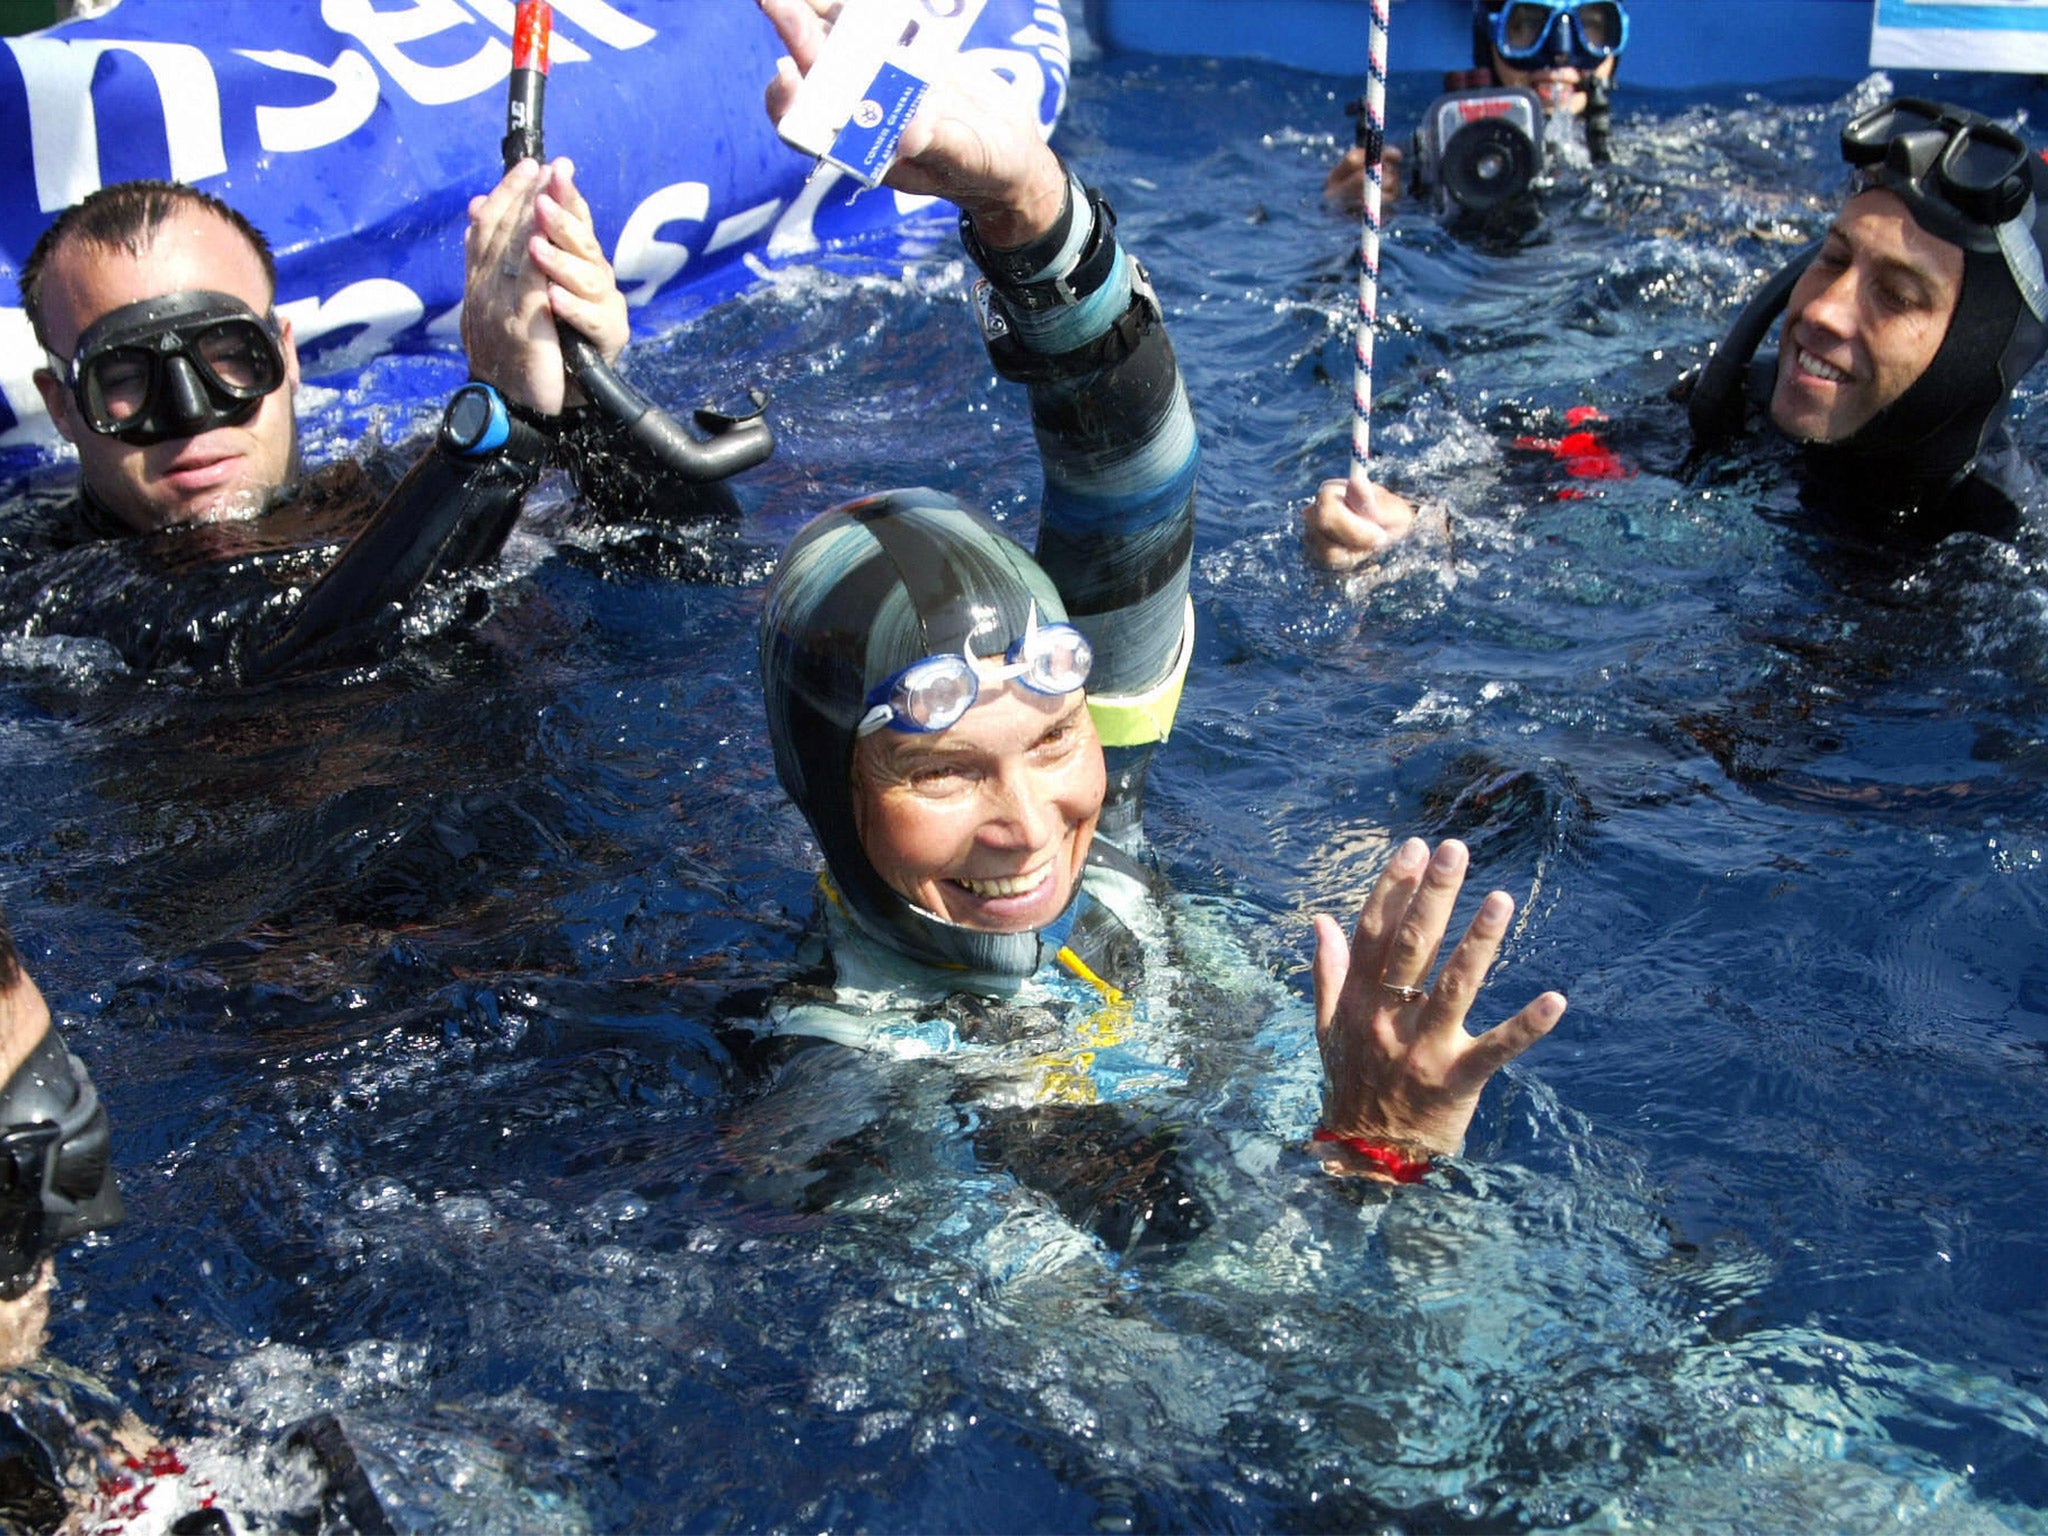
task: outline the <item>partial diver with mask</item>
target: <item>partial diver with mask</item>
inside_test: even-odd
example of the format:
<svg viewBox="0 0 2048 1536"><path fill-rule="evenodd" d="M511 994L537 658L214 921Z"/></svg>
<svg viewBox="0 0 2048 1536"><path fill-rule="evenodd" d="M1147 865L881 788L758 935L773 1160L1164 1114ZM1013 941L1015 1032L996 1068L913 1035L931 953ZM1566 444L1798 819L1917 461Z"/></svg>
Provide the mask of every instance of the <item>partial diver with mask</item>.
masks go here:
<svg viewBox="0 0 2048 1536"><path fill-rule="evenodd" d="M1840 150L1851 171L1850 193L1826 235L1769 279L1740 313L1692 389L1687 409L1698 456L1715 456L1742 433L1752 411L1798 451L1803 501L1838 525L1880 542L1923 543L1966 530L2009 541L2038 530L2048 506L2039 472L2013 442L2008 422L2014 389L2048 348L2048 167L2016 132L1968 109L1910 96L1887 101L1857 116L1840 133ZM1759 350L1782 316L1777 352Z"/></svg>
<svg viewBox="0 0 2048 1536"><path fill-rule="evenodd" d="M339 1423L327 1412L299 1421L257 1447L235 1441L170 1443L159 1438L104 1382L44 1352L59 1251L91 1235L110 1231L127 1217L114 1171L109 1116L82 1061L66 1047L42 993L29 975L4 912L0 912L0 1186L0 1528L9 1532L164 1531L184 1536L227 1536L253 1530L351 1530L370 1536L393 1530Z"/></svg>
<svg viewBox="0 0 2048 1536"><path fill-rule="evenodd" d="M1146 854L1139 813L1149 761L1172 727L1196 641L1190 595L1198 450L1194 419L1150 281L1117 238L1112 210L1021 125L996 83L947 103L958 131L933 133L891 173L893 184L942 192L962 207L961 240L982 274L976 305L995 372L1027 387L1045 481L1035 557L954 496L921 487L864 497L820 513L790 541L768 590L760 625L760 676L777 773L822 852L820 984L771 1008L765 1030L791 1049L783 1070L826 1073L813 1128L820 1153L863 1135L849 1067L799 1067L820 1040L857 1048L871 1059L944 1062L968 1101L978 1155L1011 1168L1117 1249L1199 1230L1201 1200L1173 1173L1179 1128L1154 1116L1200 1068L1200 1039L1165 1001L1179 974L1193 989L1228 987L1230 979L1193 970ZM1476 1040L1462 1020L1505 934L1511 899L1490 895L1433 989L1428 980L1465 870L1465 849L1410 840L1392 857L1351 938L1322 918L1315 972L1324 1118L1313 1145L1328 1166L1370 1178L1413 1183L1458 1149L1486 1079L1554 1026L1565 1000L1550 992ZM763 0L800 67L814 55L823 25L804 0ZM1109 1197L1060 1171L1063 1150L1086 1148L1092 1169L1151 1171ZM805 1149L785 1139L763 1153L785 1170L805 1166ZM1292 1000L1262 972L1252 984L1267 1004ZM874 1104L899 1104L905 1094L878 1086ZM907 1137L879 1137L903 1158Z"/></svg>
<svg viewBox="0 0 2048 1536"><path fill-rule="evenodd" d="M433 444L407 467L404 454L374 449L303 476L295 401L301 373L290 325L275 309L276 268L265 238L227 203L179 183L134 180L99 189L57 216L21 266L21 302L48 360L34 379L53 422L79 456L75 493L59 501L37 491L0 523L0 629L108 643L131 669L224 672L248 678L375 657L397 636L400 612L429 582L491 565L506 542L528 493L550 468L566 469L602 520L675 529L690 553L674 563L686 575L715 579L727 570L738 507L722 484L686 480L649 461L614 418L580 401L565 378L554 326L534 323L538 310L568 306L614 356L626 337L624 306L567 165L523 162L471 207L463 322L473 380L452 396Z"/></svg>

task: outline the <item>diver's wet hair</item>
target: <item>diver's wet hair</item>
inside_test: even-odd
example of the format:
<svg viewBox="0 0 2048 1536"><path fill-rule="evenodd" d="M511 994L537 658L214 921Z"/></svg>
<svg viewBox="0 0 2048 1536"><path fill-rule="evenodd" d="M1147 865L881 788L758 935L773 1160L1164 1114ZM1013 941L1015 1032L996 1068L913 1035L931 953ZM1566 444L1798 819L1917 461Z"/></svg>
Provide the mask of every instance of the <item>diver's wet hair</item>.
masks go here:
<svg viewBox="0 0 2048 1536"><path fill-rule="evenodd" d="M54 351L44 326L42 289L48 265L64 242L72 241L106 250L123 250L139 258L150 246L164 223L181 211L204 211L223 219L243 237L259 259L273 294L276 286L276 266L268 241L241 213L213 195L181 183L139 178L100 188L61 213L36 242L18 276L20 299L39 345Z"/></svg>

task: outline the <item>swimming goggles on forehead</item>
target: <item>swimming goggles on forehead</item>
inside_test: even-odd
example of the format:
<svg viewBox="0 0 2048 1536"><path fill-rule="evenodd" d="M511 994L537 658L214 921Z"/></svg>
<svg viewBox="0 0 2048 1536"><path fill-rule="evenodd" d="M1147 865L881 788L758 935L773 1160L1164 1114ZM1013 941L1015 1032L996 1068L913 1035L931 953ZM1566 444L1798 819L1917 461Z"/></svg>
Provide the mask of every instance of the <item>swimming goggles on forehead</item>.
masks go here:
<svg viewBox="0 0 2048 1536"><path fill-rule="evenodd" d="M2017 288L2036 317L2048 320L2048 281L2035 233L2034 174L2029 147L2015 132L1973 112L1918 98L1899 98L1857 116L1841 132L1841 150L1856 176L1858 190L1881 188L1901 197L1927 232L1969 250L2001 252Z"/></svg>
<svg viewBox="0 0 2048 1536"><path fill-rule="evenodd" d="M1494 13L1492 37L1495 48L1504 60L1527 63L1565 54L1580 68L1593 68L1624 50L1628 33L1628 15L1620 0L1579 0L1579 4L1555 0L1513 0Z"/></svg>
<svg viewBox="0 0 2048 1536"><path fill-rule="evenodd" d="M85 330L68 362L52 356L52 364L73 394L86 425L94 432L140 446L245 422L286 378L275 315L258 316L241 300L219 292L187 290L116 308Z"/></svg>
<svg viewBox="0 0 2048 1536"><path fill-rule="evenodd" d="M1028 612L1024 635L1009 647L1000 667L978 662L967 652L928 656L903 668L871 689L865 699L867 711L856 727L856 737L864 737L886 727L905 733L935 733L957 724L978 700L982 687L1016 680L1031 691L1048 696L1068 695L1084 687L1092 664L1092 646L1076 627L1066 623L1037 624L1035 601Z"/></svg>

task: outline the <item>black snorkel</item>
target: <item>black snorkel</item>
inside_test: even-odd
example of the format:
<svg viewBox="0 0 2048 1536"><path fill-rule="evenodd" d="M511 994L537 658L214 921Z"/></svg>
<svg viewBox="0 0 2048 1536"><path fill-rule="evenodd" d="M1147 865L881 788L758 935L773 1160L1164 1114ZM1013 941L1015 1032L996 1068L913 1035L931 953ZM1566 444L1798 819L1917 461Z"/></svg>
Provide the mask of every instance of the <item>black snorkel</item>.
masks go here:
<svg viewBox="0 0 2048 1536"><path fill-rule="evenodd" d="M621 379L587 338L563 323L558 330L566 369L596 408L621 426L656 462L685 480L702 483L721 480L766 461L774 449L774 437L765 416L766 394L750 390L753 411L737 415L700 407L693 418L710 440L700 440L647 397ZM548 0L519 0L515 24L513 64L508 85L507 131L501 144L502 163L508 171L524 158L544 161L543 116L552 12Z"/></svg>
<svg viewBox="0 0 2048 1536"><path fill-rule="evenodd" d="M1583 117L1588 157L1596 164L1605 164L1611 161L1611 84L1596 71L1585 80L1587 104Z"/></svg>

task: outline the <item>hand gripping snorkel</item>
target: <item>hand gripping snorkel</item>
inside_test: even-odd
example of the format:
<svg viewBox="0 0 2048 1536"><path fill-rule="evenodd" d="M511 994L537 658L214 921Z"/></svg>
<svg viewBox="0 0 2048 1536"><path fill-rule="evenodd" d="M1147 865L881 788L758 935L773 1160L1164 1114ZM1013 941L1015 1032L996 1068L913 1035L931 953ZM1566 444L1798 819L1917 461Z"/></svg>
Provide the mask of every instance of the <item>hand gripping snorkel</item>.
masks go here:
<svg viewBox="0 0 2048 1536"><path fill-rule="evenodd" d="M774 450L773 433L762 412L767 398L758 390L750 391L755 410L741 416L700 408L693 417L710 438L701 441L647 397L621 379L587 338L563 323L558 331L566 369L597 408L624 427L628 435L660 464L684 479L700 483L720 480L764 462ZM520 0L516 13L513 62L508 89L507 131L500 148L507 171L524 158L543 159L543 110L552 12L547 0Z"/></svg>

